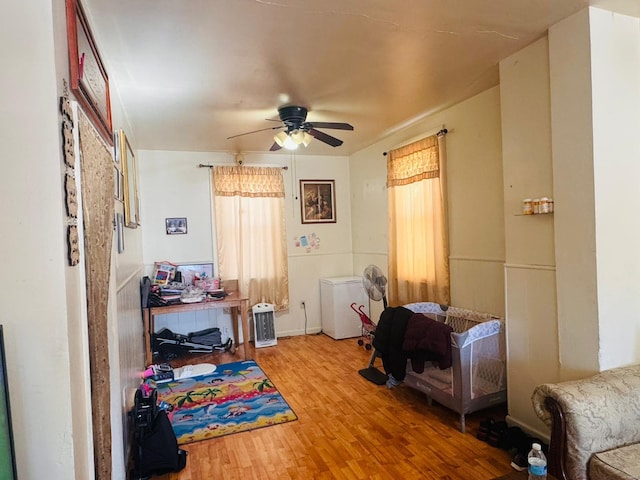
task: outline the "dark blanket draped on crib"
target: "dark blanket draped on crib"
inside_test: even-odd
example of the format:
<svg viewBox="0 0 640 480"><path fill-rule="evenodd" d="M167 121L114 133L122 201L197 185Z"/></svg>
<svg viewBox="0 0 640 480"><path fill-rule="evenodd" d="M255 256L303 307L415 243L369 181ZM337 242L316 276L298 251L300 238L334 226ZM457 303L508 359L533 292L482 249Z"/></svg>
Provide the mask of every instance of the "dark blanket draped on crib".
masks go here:
<svg viewBox="0 0 640 480"><path fill-rule="evenodd" d="M424 372L424 361L435 361L441 369L449 368L452 362L451 351L451 337L452 327L419 313L415 313L404 307L389 307L383 311L376 329L373 345L381 358L385 372L392 375L396 380L401 381L405 379L407 359L411 359L413 370L418 373Z"/></svg>

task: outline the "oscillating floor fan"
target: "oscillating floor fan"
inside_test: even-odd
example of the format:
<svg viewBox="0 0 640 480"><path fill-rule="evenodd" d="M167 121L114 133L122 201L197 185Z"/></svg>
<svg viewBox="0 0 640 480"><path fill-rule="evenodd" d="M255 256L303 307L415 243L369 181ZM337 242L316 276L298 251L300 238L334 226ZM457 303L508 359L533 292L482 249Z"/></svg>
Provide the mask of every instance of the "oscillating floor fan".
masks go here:
<svg viewBox="0 0 640 480"><path fill-rule="evenodd" d="M363 286L369 297L371 299L375 301L383 300L383 305L386 310L387 306L386 291L387 280L382 271L377 265L370 265L365 268L363 275Z"/></svg>
<svg viewBox="0 0 640 480"><path fill-rule="evenodd" d="M377 265L370 265L365 268L363 275L363 286L367 294L371 300L378 301L382 300L384 308L387 308L386 290L387 280L382 271ZM375 348L372 353L368 367L364 369L359 370L360 375L372 382L378 385L384 385L387 380L387 375L376 368L374 365L375 359L379 356Z"/></svg>

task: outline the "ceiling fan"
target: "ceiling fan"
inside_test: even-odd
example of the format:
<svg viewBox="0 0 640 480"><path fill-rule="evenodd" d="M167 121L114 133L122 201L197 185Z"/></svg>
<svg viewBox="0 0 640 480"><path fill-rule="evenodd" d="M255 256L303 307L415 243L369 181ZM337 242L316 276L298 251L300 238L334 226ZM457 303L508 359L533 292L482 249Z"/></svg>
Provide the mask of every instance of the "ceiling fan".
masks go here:
<svg viewBox="0 0 640 480"><path fill-rule="evenodd" d="M333 122L307 122L306 119L308 111L307 108L299 106L283 106L278 109L279 118L283 125L256 130L228 137L230 139L245 135L268 130L284 130L274 136L274 142L269 151L275 151L279 150L283 147L290 149L296 149L301 143L306 147L313 138L334 147L342 145L344 141L318 130L318 128L328 129L349 130L354 130L353 126L347 123ZM279 120L267 119L273 121Z"/></svg>

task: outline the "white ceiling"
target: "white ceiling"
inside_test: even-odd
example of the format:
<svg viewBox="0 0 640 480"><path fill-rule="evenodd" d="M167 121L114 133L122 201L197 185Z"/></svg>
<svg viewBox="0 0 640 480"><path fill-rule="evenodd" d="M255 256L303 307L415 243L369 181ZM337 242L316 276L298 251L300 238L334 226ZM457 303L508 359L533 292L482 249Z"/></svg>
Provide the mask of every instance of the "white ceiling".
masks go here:
<svg viewBox="0 0 640 480"><path fill-rule="evenodd" d="M302 153L347 155L372 143L403 125L470 97L498 83L498 61L540 38L548 27L591 3L587 0L177 0L82 0L109 76L112 97L119 96L132 126L137 149L193 151L226 151L232 153L268 150L272 144L273 130L226 139L233 135L278 125L265 119L277 119L277 108L287 103L309 107L308 121L349 122L355 131L323 130L345 141L342 146L333 148L316 140Z"/></svg>

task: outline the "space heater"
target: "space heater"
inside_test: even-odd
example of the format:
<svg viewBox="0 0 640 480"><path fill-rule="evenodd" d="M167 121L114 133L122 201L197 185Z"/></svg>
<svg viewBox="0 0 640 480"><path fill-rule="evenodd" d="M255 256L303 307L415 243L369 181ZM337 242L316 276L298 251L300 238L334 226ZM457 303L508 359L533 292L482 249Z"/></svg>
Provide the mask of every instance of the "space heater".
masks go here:
<svg viewBox="0 0 640 480"><path fill-rule="evenodd" d="M252 309L254 324L254 333L255 347L258 348L277 345L277 338L275 329L274 304L260 303L253 306Z"/></svg>

